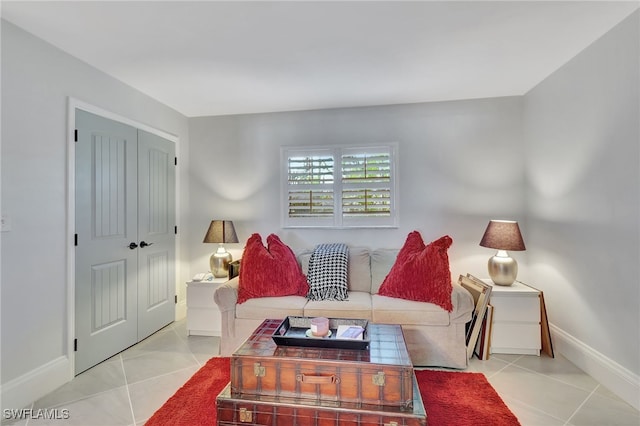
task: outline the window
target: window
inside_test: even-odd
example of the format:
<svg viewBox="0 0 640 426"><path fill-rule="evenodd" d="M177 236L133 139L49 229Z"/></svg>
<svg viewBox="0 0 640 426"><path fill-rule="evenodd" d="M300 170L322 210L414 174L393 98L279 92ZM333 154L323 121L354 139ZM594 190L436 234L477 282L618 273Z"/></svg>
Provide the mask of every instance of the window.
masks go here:
<svg viewBox="0 0 640 426"><path fill-rule="evenodd" d="M282 189L283 227L397 227L397 194L395 172L396 145L362 147L324 147L310 148L286 147L282 148L283 178Z"/></svg>

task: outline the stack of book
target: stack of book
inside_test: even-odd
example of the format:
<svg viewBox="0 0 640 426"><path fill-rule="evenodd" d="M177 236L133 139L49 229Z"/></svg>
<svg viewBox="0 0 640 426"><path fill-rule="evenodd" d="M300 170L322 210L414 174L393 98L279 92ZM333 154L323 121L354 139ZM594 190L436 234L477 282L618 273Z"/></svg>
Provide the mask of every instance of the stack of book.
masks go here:
<svg viewBox="0 0 640 426"><path fill-rule="evenodd" d="M470 274L459 276L458 283L472 294L475 306L471 320L466 326L466 334L467 356L471 358L475 351L479 359L485 360L489 358L492 316L493 308L488 304L492 288L491 285L487 284Z"/></svg>

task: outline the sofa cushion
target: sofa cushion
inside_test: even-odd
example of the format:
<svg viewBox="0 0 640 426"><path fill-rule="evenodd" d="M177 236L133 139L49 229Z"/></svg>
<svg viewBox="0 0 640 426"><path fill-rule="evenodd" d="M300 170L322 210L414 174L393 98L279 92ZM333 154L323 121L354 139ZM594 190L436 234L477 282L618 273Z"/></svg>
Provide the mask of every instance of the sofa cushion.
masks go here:
<svg viewBox="0 0 640 426"><path fill-rule="evenodd" d="M371 294L378 294L380 286L389 273L395 262L400 249L377 249L371 252Z"/></svg>
<svg viewBox="0 0 640 426"><path fill-rule="evenodd" d="M408 236L398 255L394 265L380 287L378 293L383 296L393 297L416 301L433 303L450 312L454 309L451 302L452 284L447 251L453 242L450 236L444 236L425 246L423 239L417 231L413 231Z"/></svg>
<svg viewBox="0 0 640 426"><path fill-rule="evenodd" d="M304 308L304 316L313 317L323 316L331 318L354 318L371 320L371 294L368 292L362 292L348 291L348 300L340 301L331 301L327 300L319 301L308 301Z"/></svg>
<svg viewBox="0 0 640 426"><path fill-rule="evenodd" d="M292 295L294 296L269 297L255 298L249 299L244 303L236 305L236 318L249 319L282 318L289 316L303 316L303 309L307 301L306 297Z"/></svg>
<svg viewBox="0 0 640 426"><path fill-rule="evenodd" d="M268 235L267 240L268 248L264 247L260 234L254 233L247 241L243 255L239 278L238 303L241 304L252 298L294 295L305 296L308 291L308 285L305 277L291 249L286 245L274 234Z"/></svg>
<svg viewBox="0 0 640 426"><path fill-rule="evenodd" d="M368 248L358 247L349 247L348 274L348 287L349 291L365 292L370 293L371 289L370 253ZM307 275L309 262L312 250L306 250L298 253L298 260L302 268L303 273Z"/></svg>
<svg viewBox="0 0 640 426"><path fill-rule="evenodd" d="M448 326L450 322L450 316L448 312L439 306L432 303L428 303L408 300L398 298L383 296L377 294L372 296L372 320L376 323L390 323L420 325L429 325Z"/></svg>

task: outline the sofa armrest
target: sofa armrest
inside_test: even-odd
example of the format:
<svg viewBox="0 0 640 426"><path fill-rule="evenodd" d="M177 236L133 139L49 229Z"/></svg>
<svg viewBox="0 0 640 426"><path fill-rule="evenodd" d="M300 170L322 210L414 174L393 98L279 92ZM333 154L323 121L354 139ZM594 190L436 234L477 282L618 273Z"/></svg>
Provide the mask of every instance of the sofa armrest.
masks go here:
<svg viewBox="0 0 640 426"><path fill-rule="evenodd" d="M237 276L232 279L219 286L216 290L214 294L214 301L218 306L221 313L231 311L235 312L237 302L238 298L239 278Z"/></svg>

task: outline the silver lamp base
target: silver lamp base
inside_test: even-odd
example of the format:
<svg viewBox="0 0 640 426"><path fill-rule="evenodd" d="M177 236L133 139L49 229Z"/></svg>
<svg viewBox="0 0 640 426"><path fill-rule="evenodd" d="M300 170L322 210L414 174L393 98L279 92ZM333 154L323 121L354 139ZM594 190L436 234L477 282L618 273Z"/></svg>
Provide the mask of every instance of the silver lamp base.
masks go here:
<svg viewBox="0 0 640 426"><path fill-rule="evenodd" d="M518 270L518 266L516 260L510 257L507 252L503 250L499 250L497 254L490 258L488 262L488 271L491 279L496 285L511 286L516 279Z"/></svg>
<svg viewBox="0 0 640 426"><path fill-rule="evenodd" d="M230 253L226 251L222 245L220 245L217 251L211 255L210 260L210 270L214 277L219 278L228 277L229 264L232 260L232 257Z"/></svg>

